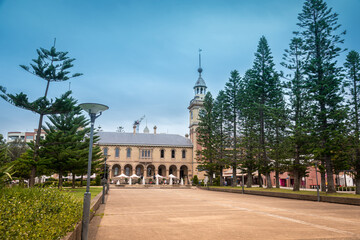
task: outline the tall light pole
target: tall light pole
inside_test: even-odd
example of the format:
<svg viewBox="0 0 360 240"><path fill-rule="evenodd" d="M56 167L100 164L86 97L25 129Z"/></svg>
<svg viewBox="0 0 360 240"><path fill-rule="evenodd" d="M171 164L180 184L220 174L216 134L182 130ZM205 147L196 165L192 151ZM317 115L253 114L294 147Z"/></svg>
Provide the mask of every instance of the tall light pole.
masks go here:
<svg viewBox="0 0 360 240"><path fill-rule="evenodd" d="M104 111L110 108L106 105L94 103L84 103L79 105L83 110L89 113L90 119L91 120L90 137L89 150L88 161L87 182L86 191L84 194L83 210L82 229L82 240L87 240L88 238L88 232L90 216L90 214L91 194L89 190L90 186L91 166L92 159L93 137L95 119L101 115L103 111Z"/></svg>

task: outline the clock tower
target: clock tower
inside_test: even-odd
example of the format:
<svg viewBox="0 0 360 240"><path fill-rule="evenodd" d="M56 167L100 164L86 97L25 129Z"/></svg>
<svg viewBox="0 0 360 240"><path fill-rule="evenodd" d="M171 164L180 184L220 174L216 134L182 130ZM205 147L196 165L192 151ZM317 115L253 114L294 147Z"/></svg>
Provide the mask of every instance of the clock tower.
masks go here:
<svg viewBox="0 0 360 240"><path fill-rule="evenodd" d="M188 108L189 110L189 123L190 135L190 139L193 145L193 151L194 171L194 175L198 175L197 166L197 150L201 150L201 146L197 143L197 134L196 130L198 126L199 122L199 118L198 120L200 110L203 106L204 100L204 98L206 94L207 87L202 77L202 73L203 69L201 67L201 48L199 51L199 66L198 70L199 76L193 88L194 90L194 97L190 102L190 104Z"/></svg>

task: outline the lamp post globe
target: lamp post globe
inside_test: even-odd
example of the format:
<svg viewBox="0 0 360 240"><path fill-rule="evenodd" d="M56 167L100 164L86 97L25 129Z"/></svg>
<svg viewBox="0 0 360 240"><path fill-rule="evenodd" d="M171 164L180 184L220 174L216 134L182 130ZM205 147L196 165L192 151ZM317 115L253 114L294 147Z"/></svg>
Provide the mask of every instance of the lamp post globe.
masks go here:
<svg viewBox="0 0 360 240"><path fill-rule="evenodd" d="M110 108L107 106L102 104L92 103L84 103L79 105L80 108L89 113L91 126L90 131L90 137L89 150L88 161L87 180L86 191L84 194L83 210L82 229L82 238L83 240L87 240L88 238L88 232L90 216L90 212L91 194L89 189L90 187L91 166L92 158L93 136L95 119L101 115L103 111L107 110Z"/></svg>

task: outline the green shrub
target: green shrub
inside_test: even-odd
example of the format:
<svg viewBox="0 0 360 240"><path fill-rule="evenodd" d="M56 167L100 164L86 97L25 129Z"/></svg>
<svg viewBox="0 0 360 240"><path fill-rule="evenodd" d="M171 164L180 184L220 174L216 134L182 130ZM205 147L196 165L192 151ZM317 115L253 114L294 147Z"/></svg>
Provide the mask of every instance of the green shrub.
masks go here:
<svg viewBox="0 0 360 240"><path fill-rule="evenodd" d="M72 181L64 181L62 185L64 187L71 187L72 185Z"/></svg>
<svg viewBox="0 0 360 240"><path fill-rule="evenodd" d="M63 236L68 232L73 230L77 222L81 219L82 211L82 205L81 200L77 198L70 193L53 188L17 188L5 188L0 191L0 239L57 239Z"/></svg>
<svg viewBox="0 0 360 240"><path fill-rule="evenodd" d="M220 176L218 176L214 178L213 181L213 186L220 186Z"/></svg>
<svg viewBox="0 0 360 240"><path fill-rule="evenodd" d="M194 185L198 185L199 184L199 180L197 176L198 175L194 175L193 179L192 180L192 184Z"/></svg>
<svg viewBox="0 0 360 240"><path fill-rule="evenodd" d="M101 186L101 178L100 174L97 174L95 179L96 185L97 186Z"/></svg>

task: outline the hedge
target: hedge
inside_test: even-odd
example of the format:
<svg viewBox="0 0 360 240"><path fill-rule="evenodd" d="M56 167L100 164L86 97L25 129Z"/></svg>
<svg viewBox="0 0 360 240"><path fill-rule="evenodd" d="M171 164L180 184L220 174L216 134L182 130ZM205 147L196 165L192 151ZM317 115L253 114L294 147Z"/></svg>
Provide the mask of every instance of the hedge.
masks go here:
<svg viewBox="0 0 360 240"><path fill-rule="evenodd" d="M23 188L15 187L13 188L0 189L0 239L59 239L68 232L73 230L77 222L81 219L82 211L82 201L69 192L48 188Z"/></svg>

